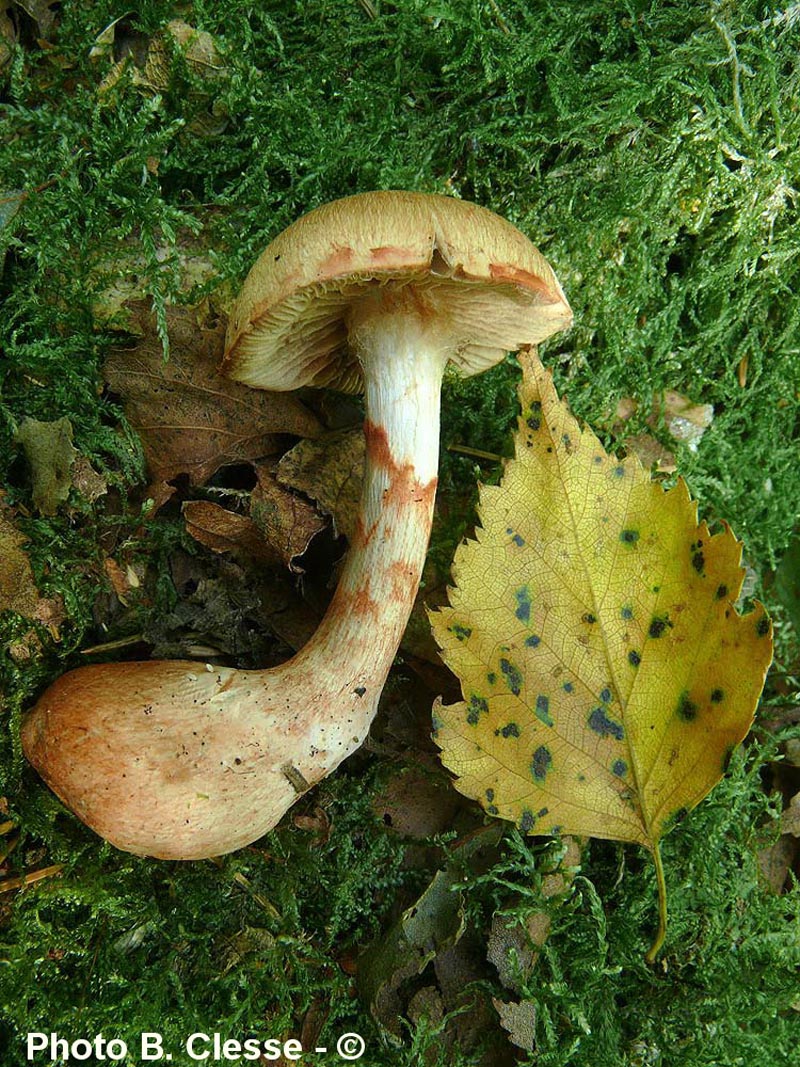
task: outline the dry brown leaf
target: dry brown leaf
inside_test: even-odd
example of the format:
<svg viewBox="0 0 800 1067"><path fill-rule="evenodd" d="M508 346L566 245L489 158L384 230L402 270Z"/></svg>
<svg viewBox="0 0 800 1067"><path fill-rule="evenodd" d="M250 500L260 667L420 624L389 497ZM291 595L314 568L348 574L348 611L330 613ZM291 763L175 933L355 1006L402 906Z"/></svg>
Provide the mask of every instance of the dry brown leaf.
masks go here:
<svg viewBox="0 0 800 1067"><path fill-rule="evenodd" d="M320 1035L330 1013L330 1003L327 997L317 997L310 1005L303 1021L299 1039L303 1049L316 1048L320 1043Z"/></svg>
<svg viewBox="0 0 800 1067"><path fill-rule="evenodd" d="M541 949L549 936L552 920L549 912L543 909L529 913L522 925L509 916L494 915L487 951L487 958L496 968L502 984L513 992L520 992L518 978L527 979L535 966ZM579 867L581 858L581 843L574 837L568 836L563 839L565 851L556 868L542 878L542 896L546 899L565 893L569 888Z"/></svg>
<svg viewBox="0 0 800 1067"><path fill-rule="evenodd" d="M433 775L418 768L408 767L393 776L372 802L373 811L385 824L401 835L419 839L424 839L449 829L460 803L458 796L443 777Z"/></svg>
<svg viewBox="0 0 800 1067"><path fill-rule="evenodd" d="M522 981L528 978L533 968L538 953L534 948L532 943L535 937L537 944L542 944L549 933L550 920L546 913L536 912L522 925L511 916L497 914L493 916L487 947L487 959L496 968L501 984L510 991L520 993Z"/></svg>
<svg viewBox="0 0 800 1067"><path fill-rule="evenodd" d="M781 819L781 829L783 834L790 834L795 837L800 837L800 793L797 793L792 799L790 805L783 813Z"/></svg>
<svg viewBox="0 0 800 1067"><path fill-rule="evenodd" d="M56 6L56 0L16 0L17 6L21 8L36 22L39 40L50 41L57 18L57 11L53 10Z"/></svg>
<svg viewBox="0 0 800 1067"><path fill-rule="evenodd" d="M54 515L60 505L66 501L72 486L72 469L77 453L72 443L72 426L69 418L64 417L51 422L43 422L30 418L24 418L14 439L22 448L29 466L32 484L32 500L34 508L44 515Z"/></svg>
<svg viewBox="0 0 800 1067"><path fill-rule="evenodd" d="M331 820L323 808L316 804L310 813L298 814L293 817L293 824L297 829L314 835L315 839L310 842L310 847L319 847L328 843L331 827Z"/></svg>
<svg viewBox="0 0 800 1067"><path fill-rule="evenodd" d="M251 494L250 513L257 528L289 569L296 573L303 573L303 568L296 563L297 559L304 554L314 536L326 527L326 522L310 502L281 485L274 474L266 467L262 465L257 468L257 483Z"/></svg>
<svg viewBox="0 0 800 1067"><path fill-rule="evenodd" d="M95 263L89 281L92 291L92 312L94 317L112 329L136 333L136 321L127 321L132 308L142 305L152 283L152 263L138 242L132 238L116 244L112 255ZM203 234L197 235L187 226L178 228L169 243L157 245L154 258L170 272L171 283L180 294L187 294L197 287L217 278L217 268L209 253L207 242ZM229 299L226 286L220 284L208 299L224 308ZM159 160L149 162L148 169L157 171Z"/></svg>
<svg viewBox="0 0 800 1067"><path fill-rule="evenodd" d="M89 460L74 448L72 424L68 418L64 417L54 421L43 422L30 418L24 418L14 439L22 448L29 467L32 486L32 502L35 509L45 515L53 515L68 498L70 490L74 487L88 502L93 502L108 491L108 486L105 478L94 470Z"/></svg>
<svg viewBox="0 0 800 1067"><path fill-rule="evenodd" d="M638 409L638 403L634 398L628 397L623 397L618 401L615 413L615 418L623 422L628 421L635 414Z"/></svg>
<svg viewBox="0 0 800 1067"><path fill-rule="evenodd" d="M59 640L59 629L66 616L65 607L61 596L51 598L40 598L32 616L33 620L46 626L55 640Z"/></svg>
<svg viewBox="0 0 800 1067"><path fill-rule="evenodd" d="M364 466L365 444L363 432L359 429L327 434L316 439L302 441L283 456L277 467L277 481L303 493L314 501L323 512L332 516L335 531L352 540L359 511Z"/></svg>
<svg viewBox="0 0 800 1067"><path fill-rule="evenodd" d="M702 436L713 420L714 412L713 404L698 404L674 390L667 390L660 397L655 398L653 414L649 420L651 425L655 424L659 415L663 415L664 421L671 436L676 440L686 443L692 451L696 451Z"/></svg>
<svg viewBox="0 0 800 1067"><path fill-rule="evenodd" d="M105 478L94 469L88 459L80 454L76 454L72 467L72 484L79 494L91 503L108 492L108 484Z"/></svg>
<svg viewBox="0 0 800 1067"><path fill-rule="evenodd" d="M486 983L485 950L482 934L474 928L468 928L462 938L454 945L438 953L433 961L433 968L444 1009L449 1016L442 1040L466 1054L481 1047L481 1057L475 1061L483 1067L509 1067L507 1048L502 1041L494 1041L487 1047L486 1036L496 1031L496 1016L488 1000L478 990Z"/></svg>
<svg viewBox="0 0 800 1067"><path fill-rule="evenodd" d="M660 473L673 473L677 468L674 454L663 446L657 439L646 433L625 437L622 443L628 455L633 454L637 456L644 469Z"/></svg>
<svg viewBox="0 0 800 1067"><path fill-rule="evenodd" d="M10 62L13 55L14 46L17 38L16 29L9 15L7 5L3 5L0 9L0 71L1 73Z"/></svg>
<svg viewBox="0 0 800 1067"><path fill-rule="evenodd" d="M794 835L784 833L768 847L760 850L757 855L758 867L764 881L769 890L778 896L784 889L789 872L793 866L800 847L800 843Z"/></svg>
<svg viewBox="0 0 800 1067"><path fill-rule="evenodd" d="M493 1004L499 1015L501 1026L508 1032L510 1042L518 1047L530 1052L535 1048L535 1029L536 1013L535 1004L530 1001L504 1003L496 998L492 998Z"/></svg>
<svg viewBox="0 0 800 1067"><path fill-rule="evenodd" d="M17 530L13 522L11 509L4 506L0 509L0 611L10 610L33 620L40 598L28 557L22 546L26 544L28 538Z"/></svg>
<svg viewBox="0 0 800 1067"><path fill-rule="evenodd" d="M188 132L201 136L215 136L223 131L228 121L228 113L221 101L213 101L210 111L205 109L215 83L227 77L227 69L214 37L206 31L199 30L180 19L171 20L163 30L148 38L133 29L123 17L109 24L96 39L90 54L92 58L112 57L115 61L99 87L98 95L102 101L118 83L128 69L131 83L141 92L147 95L163 94L172 84L175 51L180 52L187 69L196 81L207 83L202 89L192 87L189 98L197 105L197 112L187 125Z"/></svg>
<svg viewBox="0 0 800 1067"><path fill-rule="evenodd" d="M37 634L34 630L30 630L19 639L11 641L8 646L8 652L12 660L19 665L23 665L37 658L41 653L43 649L43 645Z"/></svg>
<svg viewBox="0 0 800 1067"><path fill-rule="evenodd" d="M55 640L59 639L59 628L66 616L62 598L42 598L38 591L28 557L23 547L29 539L16 528L14 511L4 503L0 494L0 612L10 610L30 620L46 626ZM29 659L40 650L41 644L34 633L18 639L11 653L20 662Z"/></svg>
<svg viewBox="0 0 800 1067"><path fill-rule="evenodd" d="M650 427L657 427L661 418L673 439L686 443L692 451L696 450L703 434L713 420L714 412L713 405L696 403L676 390L668 389L654 398L651 412L646 421ZM646 470L654 466L660 472L671 472L676 469L674 455L647 433L627 437L623 442L628 451L637 454ZM634 416L639 406L636 400L630 397L622 397L617 404L613 419L607 425L619 438L624 431L624 424Z"/></svg>
<svg viewBox="0 0 800 1067"><path fill-rule="evenodd" d="M373 942L358 959L358 983L360 996L368 1006L375 1021L389 1040L400 1036L406 983L422 974L426 967L450 947L458 943L467 928L462 895L458 888L463 876L463 864L480 862L496 848L500 835L495 827L482 827L455 843L448 864L436 873L421 896L403 912L398 921L377 941Z"/></svg>
<svg viewBox="0 0 800 1067"><path fill-rule="evenodd" d="M167 23L166 30L176 45L183 51L186 63L194 75L211 79L217 79L225 73L225 66L223 58L212 35L205 31L199 30L182 20L174 19Z"/></svg>
<svg viewBox="0 0 800 1067"><path fill-rule="evenodd" d="M737 380L740 388L745 389L747 382L747 376L749 360L749 355L744 355L737 366Z"/></svg>
<svg viewBox="0 0 800 1067"><path fill-rule="evenodd" d="M127 598L134 589L138 589L141 584L139 575L130 563L124 567L112 558L108 557L104 561L104 569L115 594L122 604L127 604Z"/></svg>
<svg viewBox="0 0 800 1067"><path fill-rule="evenodd" d="M445 1012L442 997L436 986L429 985L423 987L416 992L408 1003L407 1014L409 1019L415 1026L424 1021L438 1027L443 1021Z"/></svg>
<svg viewBox="0 0 800 1067"><path fill-rule="evenodd" d="M171 347L169 360L165 362L152 313L142 303L130 308L141 330L142 340L131 350L116 350L106 363L105 374L112 389L123 397L126 415L141 437L152 482L151 495L161 500L165 496L164 484L185 473L193 485L202 485L216 470L227 464L250 461L280 450L283 435L314 437L322 430L316 417L292 395L252 389L224 378L217 369L224 345L225 324L210 328L199 325L191 308L168 308L168 328Z"/></svg>
<svg viewBox="0 0 800 1067"><path fill-rule="evenodd" d="M228 510L210 501L188 501L183 506L182 512L188 533L198 541L218 553L232 552L256 561L272 564L281 562L277 552L267 543L253 520L246 516Z"/></svg>

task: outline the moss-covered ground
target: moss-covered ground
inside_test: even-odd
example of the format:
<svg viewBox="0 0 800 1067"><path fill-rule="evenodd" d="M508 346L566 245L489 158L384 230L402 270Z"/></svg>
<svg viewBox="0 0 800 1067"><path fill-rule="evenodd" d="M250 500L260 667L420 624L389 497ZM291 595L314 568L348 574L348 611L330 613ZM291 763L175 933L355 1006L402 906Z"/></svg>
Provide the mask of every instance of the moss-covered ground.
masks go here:
<svg viewBox="0 0 800 1067"><path fill-rule="evenodd" d="M194 1031L303 1040L332 1048L303 1061L335 1064L335 1037L349 1030L364 1035L370 1067L523 1063L544 1067L778 1067L795 1062L800 1046L800 902L790 837L779 841L781 809L797 791L798 618L798 518L800 490L800 6L721 0L439 0L222 0L31 3L0 7L0 489L51 614L0 613L0 784L5 882L59 864L61 872L0 896L0 1067L23 1064L28 1031L125 1038L134 1064L142 1031L159 1031L181 1065L185 1038ZM132 858L101 842L59 804L24 762L19 747L20 716L53 677L87 659L80 650L124 638L132 642L105 657L149 654L166 629L177 648L213 643L196 607L198 585L220 579L220 559L188 537L175 501L147 519L142 450L116 395L103 386L102 364L125 322L117 307L126 294L150 300L167 348L167 307L174 302L222 309L262 246L293 219L323 201L375 187L436 191L476 200L518 224L552 262L575 310L575 326L542 349L573 409L615 446L644 433L673 455L707 519L726 519L744 543L750 592L766 602L775 620L776 655L754 729L723 783L663 843L672 914L665 951L654 969L642 961L655 920L654 874L636 849L591 842L566 894L545 899L541 877L560 846L507 831L468 863L455 846L461 834L484 826L482 813L460 804L451 830L404 836L381 804L388 784L404 763L432 765L425 718L435 691L409 659L394 671L374 743L343 767L258 845L213 863L166 863ZM476 480L498 477L498 466L463 449L509 455L517 369L512 361L479 379L446 385L440 506L430 557L442 574L465 526ZM465 933L399 989L391 1019L392 960L377 1000L359 979L363 951L381 941L442 868L449 869ZM38 508L17 431L25 418L70 421L74 448L104 484L97 497L76 483L61 504ZM535 968L522 968L512 994L485 959L494 915L523 924L545 908L553 925ZM669 389L715 411L696 449L673 438L659 399ZM526 1001L531 1051L510 1044L491 999ZM166 30L174 18L210 35L213 47L197 62L189 37ZM109 559L139 576L121 604ZM204 263L200 285L187 284L187 249Z"/></svg>

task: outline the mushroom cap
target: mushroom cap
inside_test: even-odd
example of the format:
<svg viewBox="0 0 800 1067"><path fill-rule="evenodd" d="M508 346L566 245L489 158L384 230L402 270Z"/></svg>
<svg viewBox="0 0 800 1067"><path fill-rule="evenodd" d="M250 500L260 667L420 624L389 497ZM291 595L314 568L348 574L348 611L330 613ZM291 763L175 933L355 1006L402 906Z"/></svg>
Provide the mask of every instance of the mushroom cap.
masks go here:
<svg viewBox="0 0 800 1067"><path fill-rule="evenodd" d="M252 386L274 390L292 390L306 385L323 386L358 393L363 385L361 366L348 337L348 324L358 308L369 302L408 306L407 296L423 316L435 317L445 335L451 360L466 377L499 362L507 352L540 342L572 321L572 313L551 267L530 241L510 223L483 207L447 196L403 191L376 191L355 195L325 204L295 221L268 246L249 273L230 315L223 366L228 376Z"/></svg>

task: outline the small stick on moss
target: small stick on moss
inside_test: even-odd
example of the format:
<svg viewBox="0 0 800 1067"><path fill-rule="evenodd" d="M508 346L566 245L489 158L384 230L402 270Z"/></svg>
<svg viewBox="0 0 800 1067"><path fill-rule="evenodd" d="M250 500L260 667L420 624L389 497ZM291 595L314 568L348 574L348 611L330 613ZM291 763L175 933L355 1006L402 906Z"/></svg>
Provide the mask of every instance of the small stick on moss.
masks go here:
<svg viewBox="0 0 800 1067"><path fill-rule="evenodd" d="M89 655L112 651L122 648L141 643L145 639L143 634L135 634L112 641L101 643L81 650L81 655Z"/></svg>
<svg viewBox="0 0 800 1067"><path fill-rule="evenodd" d="M456 454L460 454L496 463L501 463L503 458L501 455L473 448L469 446L455 445L449 445L447 449L448 451Z"/></svg>
<svg viewBox="0 0 800 1067"><path fill-rule="evenodd" d="M8 892L16 889L21 888L40 880L60 873L63 868L64 864L57 864L13 878L7 879L0 879L0 892Z"/></svg>

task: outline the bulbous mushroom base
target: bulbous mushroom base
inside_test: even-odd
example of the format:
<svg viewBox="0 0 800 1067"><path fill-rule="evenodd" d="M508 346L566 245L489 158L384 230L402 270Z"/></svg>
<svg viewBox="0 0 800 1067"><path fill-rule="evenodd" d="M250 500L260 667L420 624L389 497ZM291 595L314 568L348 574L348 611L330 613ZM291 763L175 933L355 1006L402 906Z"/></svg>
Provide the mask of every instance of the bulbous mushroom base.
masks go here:
<svg viewBox="0 0 800 1067"><path fill-rule="evenodd" d="M22 737L26 756L52 789L88 825L121 850L164 859L198 859L224 854L252 842L272 828L298 798L362 743L372 717L373 700L352 680L341 679L343 688L352 684L351 694L323 692L301 668L249 672L179 661L114 664L114 687L125 694L123 706L116 702L106 665L87 666L67 674L48 689L24 723ZM330 718L330 699L338 700L337 717Z"/></svg>

